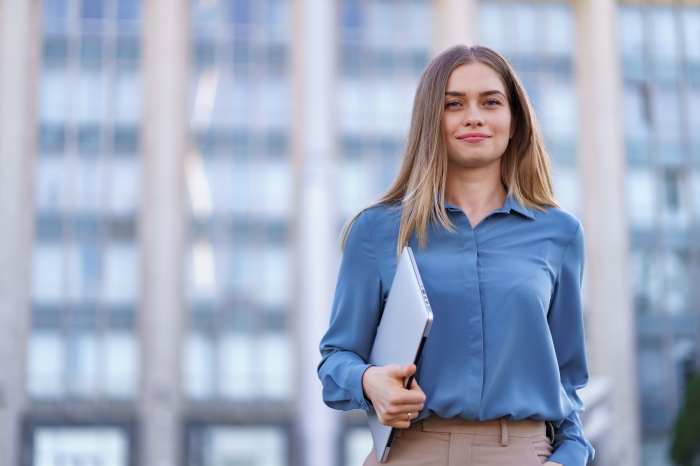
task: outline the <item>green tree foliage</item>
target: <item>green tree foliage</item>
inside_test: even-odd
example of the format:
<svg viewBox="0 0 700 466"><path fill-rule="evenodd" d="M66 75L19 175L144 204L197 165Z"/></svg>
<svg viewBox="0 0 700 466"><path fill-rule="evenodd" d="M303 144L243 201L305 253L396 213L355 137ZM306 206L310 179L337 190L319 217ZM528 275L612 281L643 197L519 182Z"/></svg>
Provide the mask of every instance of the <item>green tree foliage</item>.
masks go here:
<svg viewBox="0 0 700 466"><path fill-rule="evenodd" d="M684 408L679 414L676 424L675 431L671 453L672 458L676 464L683 466L692 466L700 461L700 373L697 373L689 382L686 387L686 392Z"/></svg>

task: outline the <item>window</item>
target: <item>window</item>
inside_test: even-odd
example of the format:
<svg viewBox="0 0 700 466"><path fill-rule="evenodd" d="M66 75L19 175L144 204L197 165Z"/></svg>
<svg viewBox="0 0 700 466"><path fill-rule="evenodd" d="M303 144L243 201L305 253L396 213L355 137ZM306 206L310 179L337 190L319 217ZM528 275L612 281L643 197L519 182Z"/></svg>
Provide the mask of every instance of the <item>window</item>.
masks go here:
<svg viewBox="0 0 700 466"><path fill-rule="evenodd" d="M103 82L102 74L100 69L92 66L84 66L80 68L80 73L76 88L78 89L77 103L78 109L78 119L81 124L97 122L101 119L101 112L103 107L102 80Z"/></svg>
<svg viewBox="0 0 700 466"><path fill-rule="evenodd" d="M649 20L650 18L651 36L650 44L653 59L656 77L661 80L674 80L678 78L678 46L676 38L676 23L673 10L667 7L650 7Z"/></svg>
<svg viewBox="0 0 700 466"><path fill-rule="evenodd" d="M690 136L692 147L694 164L700 168L700 112L695 111L700 104L700 82L691 87L688 97L688 104L687 106L689 114L685 117L689 119L690 125Z"/></svg>
<svg viewBox="0 0 700 466"><path fill-rule="evenodd" d="M124 430L116 427L78 427L57 426L53 427L40 427L35 429L33 435L33 466L51 466L58 465L73 466L82 465L119 466L127 466L131 464L129 438Z"/></svg>
<svg viewBox="0 0 700 466"><path fill-rule="evenodd" d="M536 52L538 43L537 36L537 9L535 5L524 3L517 3L512 6L512 15L519 20L510 24L516 26L508 32L513 35L510 43L512 47L512 53L524 56L533 56Z"/></svg>
<svg viewBox="0 0 700 466"><path fill-rule="evenodd" d="M118 400L130 399L138 390L138 363L139 359L138 342L133 331L114 329L105 335L103 342L104 359L105 360L101 391L106 394L108 398Z"/></svg>
<svg viewBox="0 0 700 466"><path fill-rule="evenodd" d="M78 157L75 163L73 174L75 182L74 189L74 209L79 212L89 212L96 213L100 210L102 194L102 186L104 182L104 170L100 159L92 157Z"/></svg>
<svg viewBox="0 0 700 466"><path fill-rule="evenodd" d="M213 371L214 351L212 338L208 335L202 332L197 332L191 331L186 339L184 358L185 364L183 375L184 390L190 399L196 401L201 401L209 399L214 396L214 383L215 379Z"/></svg>
<svg viewBox="0 0 700 466"><path fill-rule="evenodd" d="M195 429L191 429L189 439L189 455L194 464L219 465L231 465L244 464L274 466L285 466L289 464L289 445L288 434L283 428L270 426L207 426Z"/></svg>
<svg viewBox="0 0 700 466"><path fill-rule="evenodd" d="M565 209L580 217L583 213L576 160L578 143L578 104L573 69L575 27L574 14L571 6L563 3L512 3L496 1L486 1L479 5L478 36L481 42L502 54L514 68L524 87L541 124L548 150L555 163L554 182L558 199Z"/></svg>
<svg viewBox="0 0 700 466"><path fill-rule="evenodd" d="M658 212L658 206L656 201L658 198L654 174L651 170L639 169L630 169L627 174L628 202L628 210L631 223L633 228L652 229L656 218L655 212Z"/></svg>
<svg viewBox="0 0 700 466"><path fill-rule="evenodd" d="M109 176L109 194L108 209L112 215L118 218L128 217L135 218L138 212L138 207L140 196L140 189L141 181L140 166L137 158L117 158L112 161L110 169L106 175Z"/></svg>
<svg viewBox="0 0 700 466"><path fill-rule="evenodd" d="M654 92L653 110L655 130L659 138L659 151L663 160L673 164L682 164L684 155L681 144L681 122L680 97L678 88L674 85L658 85Z"/></svg>
<svg viewBox="0 0 700 466"><path fill-rule="evenodd" d="M544 35L543 45L548 55L565 57L574 53L574 30L569 27L571 12L566 4L553 3L549 3L544 5L542 14L546 17L544 30L542 31Z"/></svg>
<svg viewBox="0 0 700 466"><path fill-rule="evenodd" d="M346 430L344 437L344 457L343 466L362 466L365 460L372 450L373 444L371 433L367 427L354 427Z"/></svg>
<svg viewBox="0 0 700 466"><path fill-rule="evenodd" d="M647 87L644 83L630 82L626 82L624 89L624 117L626 140L626 148L627 158L629 162L644 162L648 160L650 156L649 144L650 144L649 138L651 119L651 108L649 92Z"/></svg>
<svg viewBox="0 0 700 466"><path fill-rule="evenodd" d="M46 303L57 302L61 300L63 293L63 288L62 275L64 259L64 254L60 244L56 243L40 243L35 246L33 268L34 272L33 277L33 289L32 294L35 301L41 303Z"/></svg>
<svg viewBox="0 0 700 466"><path fill-rule="evenodd" d="M123 125L138 125L141 113L141 79L139 71L133 68L124 68L117 70L115 79L114 100L114 118L117 123Z"/></svg>
<svg viewBox="0 0 700 466"><path fill-rule="evenodd" d="M140 191L140 160L137 153L139 127L141 123L139 47L140 0L47 0L43 5L43 55L39 76L37 107L37 153L34 180L36 231L32 264L32 325L27 366L27 388L32 401L65 400L133 399L138 390L138 360L134 317L140 293L140 267L138 241L138 210Z"/></svg>
<svg viewBox="0 0 700 466"><path fill-rule="evenodd" d="M283 332L245 333L235 327L229 331L191 331L187 338L185 349L185 371L183 379L187 396L194 401L205 401L215 398L225 401L244 401L257 400L288 401L293 394L293 388L289 385L294 369L293 350L290 337Z"/></svg>
<svg viewBox="0 0 700 466"><path fill-rule="evenodd" d="M75 397L84 399L96 392L97 384L97 343L95 333L89 330L79 330L73 332L68 340L67 363L67 381L70 393Z"/></svg>
<svg viewBox="0 0 700 466"><path fill-rule="evenodd" d="M39 103L39 117L41 121L49 123L54 122L63 122L67 116L69 91L68 90L68 80L67 71L64 66L55 65L45 67L41 74L40 80Z"/></svg>
<svg viewBox="0 0 700 466"><path fill-rule="evenodd" d="M64 341L57 331L36 330L30 335L28 354L28 391L34 397L44 399L53 399L61 397L64 392L66 350Z"/></svg>
<svg viewBox="0 0 700 466"><path fill-rule="evenodd" d="M690 286L689 256L687 251L679 251L675 250L668 253L666 257L665 267L666 283L665 303L666 312L672 315L683 314L689 312Z"/></svg>
<svg viewBox="0 0 700 466"><path fill-rule="evenodd" d="M138 298L137 294L139 279L138 255L135 246L131 243L113 243L105 250L105 286L106 290L105 297L108 302L116 304L133 304Z"/></svg>
<svg viewBox="0 0 700 466"><path fill-rule="evenodd" d="M619 39L622 56L623 75L628 78L642 79L645 75L644 60L644 53L646 42L644 32L646 28L641 8L637 6L627 5L621 5L619 11L619 16L620 26L618 38Z"/></svg>
<svg viewBox="0 0 700 466"><path fill-rule="evenodd" d="M432 28L432 3L425 0L406 0L373 1L346 1L341 4L339 19L339 125L341 140L355 140L356 150L344 143L341 147L338 193L341 202L338 222L341 226L358 208L378 198L396 174L410 121L411 108L418 79L431 54ZM381 140L399 141L395 150L397 157L387 157L381 146Z"/></svg>
<svg viewBox="0 0 700 466"><path fill-rule="evenodd" d="M288 151L291 100L289 74L289 1L282 0L209 2L196 0L192 2L193 59L194 67L191 83L191 119L193 148L186 161L186 180L189 199L189 243L185 266L186 292L189 311L189 327L184 348L183 387L187 398L194 403L219 402L290 402L293 394L290 385L270 382L280 374L278 367L269 361L269 356L293 364L287 317L291 306L290 285L292 278L288 246L288 229L293 199L293 169ZM262 344L269 340L269 348Z"/></svg>
<svg viewBox="0 0 700 466"><path fill-rule="evenodd" d="M663 282L663 265L659 257L655 252L638 247L633 250L631 257L631 267L635 300L635 306L638 314L648 315L661 314Z"/></svg>
<svg viewBox="0 0 700 466"><path fill-rule="evenodd" d="M698 227L697 216L691 214L691 204L696 207L699 190L695 174L699 157L695 112L695 84L700 76L696 55L698 7L660 5L620 5L620 34L625 95L625 125L627 158L629 163L627 178L629 215L631 231L632 263L639 342L639 382L642 389L642 419L645 432L667 433L672 427L680 396L678 391L686 370L687 358L678 356L676 348L671 349L668 343L688 338L689 329L697 328L699 304L690 291L690 277L697 275L700 265L689 251L690 244L697 240L689 233ZM650 451L658 447L649 444Z"/></svg>

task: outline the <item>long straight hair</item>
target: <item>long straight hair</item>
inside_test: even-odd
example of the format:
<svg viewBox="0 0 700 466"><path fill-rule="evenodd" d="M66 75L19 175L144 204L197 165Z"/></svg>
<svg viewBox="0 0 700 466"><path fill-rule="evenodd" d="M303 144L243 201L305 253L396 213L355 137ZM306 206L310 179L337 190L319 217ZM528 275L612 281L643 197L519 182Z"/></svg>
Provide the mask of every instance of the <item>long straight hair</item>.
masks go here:
<svg viewBox="0 0 700 466"><path fill-rule="evenodd" d="M457 66L477 62L485 64L495 71L504 83L508 97L511 114L515 124L514 134L501 158L501 180L508 193L523 206L543 211L545 206L557 207L550 171L550 161L538 121L525 91L514 71L502 56L488 47L459 45L450 48L440 54L429 63L421 75L415 96L407 143L398 175L388 190L378 201L364 209L381 204L400 204L401 212L397 249L397 258L415 231L421 248L426 246L428 226L432 222L438 222L449 231L453 231L454 226L447 216L444 204L448 162L442 126L444 107L444 95L449 75ZM344 247L348 232L359 213L346 222L341 237L341 243Z"/></svg>

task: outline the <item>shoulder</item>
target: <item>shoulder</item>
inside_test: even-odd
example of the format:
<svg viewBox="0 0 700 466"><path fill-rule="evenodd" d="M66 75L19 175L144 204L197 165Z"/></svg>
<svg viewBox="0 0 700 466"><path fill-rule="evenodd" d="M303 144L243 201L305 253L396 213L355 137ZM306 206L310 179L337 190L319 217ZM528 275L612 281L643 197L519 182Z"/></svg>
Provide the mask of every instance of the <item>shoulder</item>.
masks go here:
<svg viewBox="0 0 700 466"><path fill-rule="evenodd" d="M352 223L348 228L345 250L352 249L363 245L372 247L375 254L379 257L389 256L394 258L397 245L399 228L401 216L401 204L378 204L365 209L357 215Z"/></svg>
<svg viewBox="0 0 700 466"><path fill-rule="evenodd" d="M350 226L349 234L358 234L360 229L364 231L363 235L378 236L382 236L386 233L394 230L398 233L398 228L401 216L401 208L399 204L377 204L362 210L355 218L353 222Z"/></svg>
<svg viewBox="0 0 700 466"><path fill-rule="evenodd" d="M546 229L550 231L550 239L556 246L554 257L558 257L558 267L577 268L583 265L585 254L583 228L579 219L570 213L558 208L550 207L545 207L546 213L538 212L539 216L537 219L546 218L543 222Z"/></svg>
<svg viewBox="0 0 700 466"><path fill-rule="evenodd" d="M536 222L540 223L558 240L565 243L568 243L578 238L583 238L583 228L578 218L572 214L560 208L545 206L545 212L534 210Z"/></svg>

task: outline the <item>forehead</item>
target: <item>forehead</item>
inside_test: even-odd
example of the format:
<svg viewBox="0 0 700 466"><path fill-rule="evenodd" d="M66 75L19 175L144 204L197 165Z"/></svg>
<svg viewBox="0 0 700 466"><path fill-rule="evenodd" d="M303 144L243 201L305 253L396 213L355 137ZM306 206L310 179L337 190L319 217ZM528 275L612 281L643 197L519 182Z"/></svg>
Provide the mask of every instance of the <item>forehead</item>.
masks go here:
<svg viewBox="0 0 700 466"><path fill-rule="evenodd" d="M507 95L506 89L504 84L497 72L487 65L479 62L464 64L453 69L448 78L446 91L473 92L478 92L490 90L499 90Z"/></svg>

